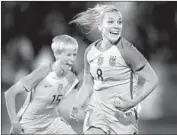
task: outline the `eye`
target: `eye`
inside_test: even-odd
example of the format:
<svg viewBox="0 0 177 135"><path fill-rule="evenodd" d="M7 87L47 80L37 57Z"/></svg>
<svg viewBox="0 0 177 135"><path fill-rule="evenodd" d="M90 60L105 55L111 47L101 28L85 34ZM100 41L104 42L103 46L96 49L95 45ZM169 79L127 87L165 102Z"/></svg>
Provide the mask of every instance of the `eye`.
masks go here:
<svg viewBox="0 0 177 135"><path fill-rule="evenodd" d="M71 53L68 53L67 56L71 56Z"/></svg>
<svg viewBox="0 0 177 135"><path fill-rule="evenodd" d="M76 56L78 54L74 53L73 56Z"/></svg>
<svg viewBox="0 0 177 135"><path fill-rule="evenodd" d="M116 23L121 24L122 24L122 20L120 20Z"/></svg>
<svg viewBox="0 0 177 135"><path fill-rule="evenodd" d="M110 23L110 24L114 22L111 20L109 20L108 23Z"/></svg>

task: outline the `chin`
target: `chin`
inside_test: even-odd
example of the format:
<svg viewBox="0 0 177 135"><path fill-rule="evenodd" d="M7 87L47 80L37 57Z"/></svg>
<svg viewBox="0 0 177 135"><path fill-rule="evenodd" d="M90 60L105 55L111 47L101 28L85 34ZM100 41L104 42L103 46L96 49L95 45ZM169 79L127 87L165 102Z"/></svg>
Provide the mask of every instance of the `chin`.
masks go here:
<svg viewBox="0 0 177 135"><path fill-rule="evenodd" d="M110 42L113 44L116 44L120 37L121 36L114 38L110 38Z"/></svg>
<svg viewBox="0 0 177 135"><path fill-rule="evenodd" d="M119 39L112 39L110 40L111 44L116 44L118 40Z"/></svg>

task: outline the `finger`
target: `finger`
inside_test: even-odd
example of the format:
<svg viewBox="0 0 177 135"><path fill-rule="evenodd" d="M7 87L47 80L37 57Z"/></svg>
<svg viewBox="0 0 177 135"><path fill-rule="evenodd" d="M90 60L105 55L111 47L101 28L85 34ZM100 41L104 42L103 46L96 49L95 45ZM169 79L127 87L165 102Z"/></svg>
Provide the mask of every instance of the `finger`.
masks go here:
<svg viewBox="0 0 177 135"><path fill-rule="evenodd" d="M79 123L78 118L77 120L76 115L70 115L70 117L78 123Z"/></svg>
<svg viewBox="0 0 177 135"><path fill-rule="evenodd" d="M126 109L121 107L116 107L117 110L124 112L126 111Z"/></svg>
<svg viewBox="0 0 177 135"><path fill-rule="evenodd" d="M120 106L120 102L119 101L115 101L113 102L114 106L119 107Z"/></svg>
<svg viewBox="0 0 177 135"><path fill-rule="evenodd" d="M128 101L128 99L124 97L120 96L118 96L118 98L124 101Z"/></svg>
<svg viewBox="0 0 177 135"><path fill-rule="evenodd" d="M72 113L70 113L70 117L73 119L74 119L76 115Z"/></svg>
<svg viewBox="0 0 177 135"><path fill-rule="evenodd" d="M71 118L72 119L77 121L76 117L74 116L70 116Z"/></svg>

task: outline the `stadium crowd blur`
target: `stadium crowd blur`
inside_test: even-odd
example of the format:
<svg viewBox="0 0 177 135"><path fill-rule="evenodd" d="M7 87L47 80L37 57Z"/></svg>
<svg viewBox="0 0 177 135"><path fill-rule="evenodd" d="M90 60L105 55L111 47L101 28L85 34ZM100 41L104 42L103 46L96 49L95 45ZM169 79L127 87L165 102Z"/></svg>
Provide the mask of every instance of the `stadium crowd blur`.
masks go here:
<svg viewBox="0 0 177 135"><path fill-rule="evenodd" d="M76 70L78 71L80 79L82 82L83 68L83 57L86 47L92 42L99 38L99 34L97 30L94 30L93 33L87 33L87 31L82 31L74 25L68 25L68 23L77 13L94 6L97 2L79 1L71 2L55 1L51 2L43 1L28 2L18 1L19 2L11 1L3 1L1 4L1 98L2 133L8 133L10 126L10 122L7 113L4 97L4 91L8 89L13 84L36 68L41 64L48 63L54 60L50 47L51 41L54 36L60 34L68 34L76 38L79 43L79 48L77 60L75 64ZM142 110L140 114L140 120L139 127L140 133L157 134L177 133L177 121L176 123L177 115L177 69L177 2L167 2L165 1L161 2L155 1L157 2L100 2L105 4L109 3L115 5L119 8L123 15L123 35L139 49L149 61L159 77L159 85L155 91L146 99L142 103ZM76 131L81 132L82 122L78 124L72 124L76 122L69 119L69 111L75 96L73 93L67 101L63 102L63 111L65 115L64 117L69 120L74 127ZM17 111L21 106L25 98L25 94L17 98Z"/></svg>

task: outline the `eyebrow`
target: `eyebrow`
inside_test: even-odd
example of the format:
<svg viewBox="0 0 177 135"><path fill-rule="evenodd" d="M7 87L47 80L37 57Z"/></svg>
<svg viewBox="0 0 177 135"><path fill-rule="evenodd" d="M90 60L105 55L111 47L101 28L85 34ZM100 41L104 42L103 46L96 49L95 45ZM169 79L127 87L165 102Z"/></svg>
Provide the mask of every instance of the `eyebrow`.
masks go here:
<svg viewBox="0 0 177 135"><path fill-rule="evenodd" d="M112 17L108 17L108 19L115 19ZM118 20L122 20L121 16L119 19L118 17Z"/></svg>

